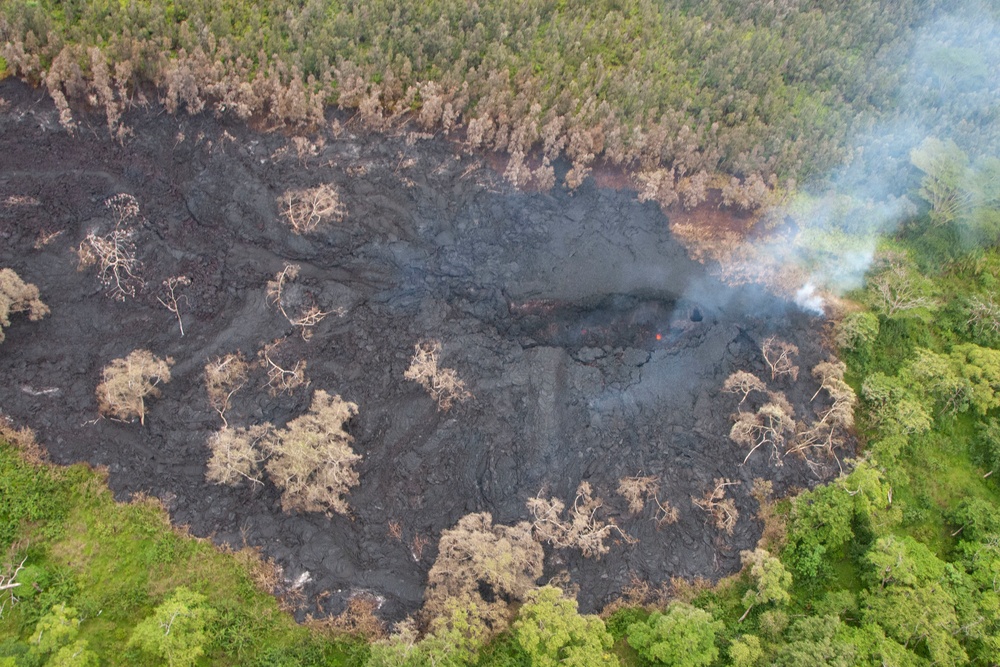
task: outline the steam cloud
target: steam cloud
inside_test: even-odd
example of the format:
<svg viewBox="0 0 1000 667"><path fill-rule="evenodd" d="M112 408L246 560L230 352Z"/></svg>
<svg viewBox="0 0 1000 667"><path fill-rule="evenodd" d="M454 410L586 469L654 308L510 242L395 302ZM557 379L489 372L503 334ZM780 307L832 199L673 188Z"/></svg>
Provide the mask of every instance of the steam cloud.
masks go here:
<svg viewBox="0 0 1000 667"><path fill-rule="evenodd" d="M793 236L756 247L756 256L767 258L801 276L794 300L802 309L822 315L824 304L823 294L842 295L863 285L865 275L875 260L880 239L897 231L900 225L918 213L923 202L910 194L919 186L920 174L910 161L911 152L927 139L950 140L973 159L985 156L1000 157L1000 123L995 122L1000 102L1000 39L995 10L970 2L916 30L909 43L913 46L899 64L904 74L896 95L897 109L891 121L878 124L855 140L851 160L823 181L806 188L794 200L767 214L773 219L792 223Z"/></svg>

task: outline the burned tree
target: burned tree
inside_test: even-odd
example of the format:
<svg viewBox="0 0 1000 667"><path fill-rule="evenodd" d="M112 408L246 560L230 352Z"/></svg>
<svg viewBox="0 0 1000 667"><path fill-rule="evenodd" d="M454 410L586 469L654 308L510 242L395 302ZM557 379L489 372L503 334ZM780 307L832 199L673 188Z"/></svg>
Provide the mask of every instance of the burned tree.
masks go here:
<svg viewBox="0 0 1000 667"><path fill-rule="evenodd" d="M464 402L473 396L465 387L465 384L453 369L439 367L439 357L442 347L441 343L437 341L431 341L417 344L410 366L404 374L405 379L417 382L426 390L437 403L440 410L447 411L457 402Z"/></svg>
<svg viewBox="0 0 1000 667"><path fill-rule="evenodd" d="M610 519L603 521L596 517L596 513L603 505L602 498L593 498L592 489L588 482L584 481L579 484L568 518L564 519L562 515L566 504L558 498L545 498L543 493L528 499L527 506L533 517L532 529L536 539L547 541L558 548L578 548L584 557L599 557L611 550L606 542L613 532L617 532L622 539L630 544L635 542L634 538L625 533Z"/></svg>
<svg viewBox="0 0 1000 667"><path fill-rule="evenodd" d="M658 496L660 491L659 478L655 476L636 476L632 477L625 477L619 480L618 493L628 501L630 514L637 515L642 512L647 502L652 500L657 507L656 521L658 526L675 523L679 517L679 511L668 502L661 502Z"/></svg>
<svg viewBox="0 0 1000 667"><path fill-rule="evenodd" d="M738 484L725 478L716 478L713 486L706 491L702 498L691 497L692 503L709 514L716 528L731 535L738 519L739 513L732 498L726 498L726 487Z"/></svg>
<svg viewBox="0 0 1000 667"><path fill-rule="evenodd" d="M794 364L794 359L799 353L798 347L791 343L779 339L775 336L771 336L764 340L761 346L761 352L771 372L771 379L775 380L779 377L788 376L794 381L798 378L799 367Z"/></svg>
<svg viewBox="0 0 1000 667"><path fill-rule="evenodd" d="M304 234L313 232L323 223L330 221L341 221L347 214L346 208L341 200L339 192L333 185L323 184L316 187L305 189L291 189L285 192L279 200L279 204L283 217L296 234Z"/></svg>
<svg viewBox="0 0 1000 667"><path fill-rule="evenodd" d="M115 224L114 229L101 236L96 230L89 233L77 248L80 270L96 265L100 282L106 287L106 293L115 300L122 301L134 296L142 281L139 275L139 264L133 239L134 231L133 223L139 217L139 208L137 200L131 195L122 193L105 200L105 206L112 216Z"/></svg>
<svg viewBox="0 0 1000 667"><path fill-rule="evenodd" d="M204 368L204 379L210 405L219 415L223 422L224 426L229 426L224 413L230 408L230 402L234 394L246 384L248 377L248 365L241 352L222 356L210 361Z"/></svg>
<svg viewBox="0 0 1000 667"><path fill-rule="evenodd" d="M816 447L833 456L834 449L844 444L850 430L854 425L854 409L857 404L857 397L854 391L843 379L846 367L843 362L834 360L821 362L813 369L812 374L821 383L811 400L815 400L824 390L832 403L827 407L817 411L817 419L809 428L798 435L796 445L788 450L803 453L808 449Z"/></svg>
<svg viewBox="0 0 1000 667"><path fill-rule="evenodd" d="M0 269L0 343L5 339L4 328L10 326L10 315L27 311L29 320L38 321L50 312L48 307L41 301L38 288L34 285L23 281L16 272L8 268Z"/></svg>
<svg viewBox="0 0 1000 667"><path fill-rule="evenodd" d="M295 389L302 386L307 386L309 382L305 375L306 360L297 360L292 364L282 361L279 355L285 339L276 339L262 348L258 353L258 364L266 369L268 379L267 386L271 395L276 396L284 391L290 393Z"/></svg>
<svg viewBox="0 0 1000 667"><path fill-rule="evenodd" d="M737 414L729 435L734 442L750 449L743 461L744 464L756 450L765 445L771 445L771 459L780 465L787 438L795 433L796 426L792 407L781 393L771 392L769 402L760 407L756 412L741 412Z"/></svg>
<svg viewBox="0 0 1000 667"><path fill-rule="evenodd" d="M531 538L531 525L525 522L512 526L494 525L489 512L465 515L452 529L442 531L437 557L428 575L424 612L429 621L446 616L451 605L457 602L466 607L494 633L504 630L508 613L507 603L523 600L541 575L544 555L541 546Z"/></svg>
<svg viewBox="0 0 1000 667"><path fill-rule="evenodd" d="M266 456L262 451L261 442L270 435L273 429L272 425L268 423L247 428L230 428L226 425L210 437L207 443L211 453L206 470L206 480L213 483L234 486L245 480L253 484L262 484L261 464L266 460Z"/></svg>
<svg viewBox="0 0 1000 667"><path fill-rule="evenodd" d="M344 496L350 488L358 484L359 476L354 466L362 457L351 449L353 437L346 432L345 425L357 413L358 405L318 389L314 394L309 412L289 422L285 428L273 431L263 442L265 451L271 456L265 467L273 482L282 492L282 509L287 511L348 513L349 509Z"/></svg>
<svg viewBox="0 0 1000 667"><path fill-rule="evenodd" d="M170 382L170 368L173 364L173 358L160 359L147 350L135 350L126 357L114 360L102 370L102 381L97 387L96 392L99 412L111 418L125 421L138 417L143 425L146 412L145 398L159 396L158 384Z"/></svg>
<svg viewBox="0 0 1000 667"><path fill-rule="evenodd" d="M291 315L286 309L285 296L285 287L290 283L296 280L300 271L300 265L286 264L282 270L278 272L272 280L267 283L267 297L271 304L277 307L290 324L299 328L303 340L308 341L312 335L312 328L319 324L331 312L321 310L315 303L301 304L296 315Z"/></svg>
<svg viewBox="0 0 1000 667"><path fill-rule="evenodd" d="M746 401L750 393L754 391L763 392L766 388L764 382L751 373L744 371L735 371L725 380L722 390L726 393L741 394L740 404Z"/></svg>
<svg viewBox="0 0 1000 667"><path fill-rule="evenodd" d="M161 285L161 294L157 296L157 301L176 317L179 327L181 336L185 336L183 324L180 312L179 299L186 299L186 296L177 294L178 289L191 284L191 280L187 276L180 275L170 277L163 281Z"/></svg>

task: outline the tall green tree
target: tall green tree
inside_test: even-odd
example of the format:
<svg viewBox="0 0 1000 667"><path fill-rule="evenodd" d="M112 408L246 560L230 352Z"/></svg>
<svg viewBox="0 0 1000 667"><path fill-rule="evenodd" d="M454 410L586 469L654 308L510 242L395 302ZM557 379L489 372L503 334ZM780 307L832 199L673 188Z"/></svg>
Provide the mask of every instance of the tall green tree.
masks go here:
<svg viewBox="0 0 1000 667"><path fill-rule="evenodd" d="M640 655L654 664L675 667L707 667L718 657L718 650L715 644L716 634L724 628L722 623L714 620L710 613L683 602L675 601L668 606L666 613L655 612L644 622L631 624L628 629L628 642Z"/></svg>
<svg viewBox="0 0 1000 667"><path fill-rule="evenodd" d="M566 598L560 588L545 586L529 594L528 598L512 628L516 640L530 657L532 667L592 667L599 665L611 667L619 664L617 657L609 651L614 641L599 616L578 614L576 599Z"/></svg>

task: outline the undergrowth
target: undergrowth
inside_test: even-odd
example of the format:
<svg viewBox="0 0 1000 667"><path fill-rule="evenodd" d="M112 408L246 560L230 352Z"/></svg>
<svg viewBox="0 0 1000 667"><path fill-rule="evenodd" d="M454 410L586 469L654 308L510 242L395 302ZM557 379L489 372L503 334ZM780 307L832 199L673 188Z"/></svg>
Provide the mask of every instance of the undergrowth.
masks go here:
<svg viewBox="0 0 1000 667"><path fill-rule="evenodd" d="M200 664L277 666L308 665L361 665L365 650L362 642L297 624L271 593L260 588L270 566L251 550L227 553L172 526L159 502L142 496L128 503L115 503L104 475L81 465L62 468L26 461L15 446L0 440L0 549L7 567L24 562L11 596L0 597L0 665L6 656L16 656L14 665L41 664L30 661L36 624L56 606L63 603L77 612L80 638L104 665L157 665L163 662L128 643L137 625L182 587L205 596L212 611Z"/></svg>

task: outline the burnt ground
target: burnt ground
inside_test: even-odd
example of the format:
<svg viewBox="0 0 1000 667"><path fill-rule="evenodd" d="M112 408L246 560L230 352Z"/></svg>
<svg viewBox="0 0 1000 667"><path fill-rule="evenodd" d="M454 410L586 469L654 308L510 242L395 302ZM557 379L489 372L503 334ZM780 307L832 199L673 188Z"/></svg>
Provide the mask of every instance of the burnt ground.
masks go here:
<svg viewBox="0 0 1000 667"><path fill-rule="evenodd" d="M75 137L58 128L56 112L43 94L7 79L0 86L0 247L0 262L39 287L53 313L38 323L17 316L0 348L0 406L14 421L34 428L56 462L107 466L111 486L120 498L143 491L163 499L175 522L222 543L258 545L281 565L289 582L308 572L303 612L338 611L350 594L364 589L384 598L381 614L394 619L418 607L439 534L468 512L489 511L503 524L526 519L525 499L543 490L569 500L582 479L606 500L601 512L639 540L634 546L619 542L599 561L546 547L546 575L567 569L588 612L613 599L633 575L657 584L674 576L716 578L739 569L739 550L752 547L761 531L749 493L753 477L772 479L779 494L818 481L803 461L790 458L777 467L761 452L741 466L743 455L727 436L737 401L719 388L734 369L765 373L758 342L773 332L799 345L800 382L781 386L802 416L816 387L807 370L822 358L820 321L752 286L731 290L687 258L656 205L638 203L633 193L584 185L578 192L517 193L454 143L401 131L395 136L366 136L348 122L337 137L330 128L300 155L288 136L202 116L173 118L154 106L125 116L135 135L122 146L110 140L100 118L83 119ZM354 516L283 515L274 486L228 488L205 483L206 439L222 424L207 402L201 372L208 358L240 350L253 359L262 345L283 336L285 359L305 358L310 386L274 397L265 390L262 369L255 369L227 416L236 427L266 420L282 425L307 409L313 389L339 393L361 407L349 427L360 462L360 483L348 496ZM93 270L78 271L75 249L88 231L111 226L103 200L119 191L134 194L141 206L138 245L145 288L124 304L108 299ZM99 419L94 391L103 365L138 348L174 358L173 379L150 404L145 426ZM294 236L279 216L276 200L287 188L335 183L349 211L345 220L307 236ZM456 369L475 399L442 413L418 385L403 379L416 342L441 340L443 365ZM325 310L341 310L321 321L308 343L265 299L265 283L289 261L303 267L296 289ZM652 506L633 518L615 491L620 477L640 474L661 476L662 496L680 510L679 523L657 529ZM741 482L730 488L742 515L733 535L720 534L692 502L719 476ZM180 273L192 279L181 306L187 336L155 298L161 280ZM399 522L402 540L388 536L389 522ZM412 545L417 537L430 541L417 557Z"/></svg>

